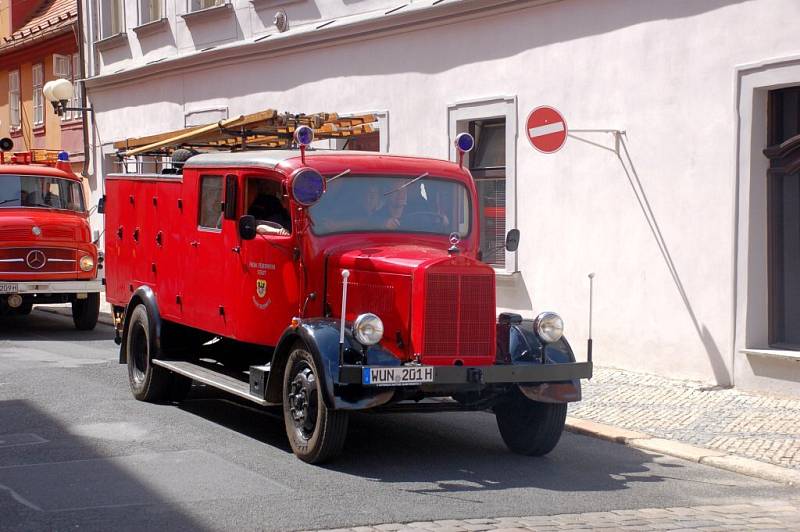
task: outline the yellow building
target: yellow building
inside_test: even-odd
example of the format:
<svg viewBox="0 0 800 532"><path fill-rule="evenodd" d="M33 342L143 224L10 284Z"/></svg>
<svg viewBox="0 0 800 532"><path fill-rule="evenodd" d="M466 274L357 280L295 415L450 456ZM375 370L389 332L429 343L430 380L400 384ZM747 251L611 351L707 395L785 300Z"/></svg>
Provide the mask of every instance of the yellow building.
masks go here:
<svg viewBox="0 0 800 532"><path fill-rule="evenodd" d="M69 111L59 118L41 91L45 83L53 79L64 78L74 82L82 73L78 50L79 35L77 2L73 0L0 0L0 136L12 138L15 151L42 149L65 150L69 153L75 169L79 171L84 157L83 140L83 112ZM80 95L76 86L76 94L69 103L70 107L80 107Z"/></svg>

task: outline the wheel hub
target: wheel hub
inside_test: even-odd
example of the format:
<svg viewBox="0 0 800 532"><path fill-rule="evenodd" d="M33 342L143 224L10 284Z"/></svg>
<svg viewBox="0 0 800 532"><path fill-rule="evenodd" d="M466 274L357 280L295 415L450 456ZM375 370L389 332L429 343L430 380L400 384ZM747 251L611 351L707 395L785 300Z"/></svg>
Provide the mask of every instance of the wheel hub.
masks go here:
<svg viewBox="0 0 800 532"><path fill-rule="evenodd" d="M313 433L316 423L317 402L316 383L316 378L313 372L310 368L306 367L299 370L296 374L291 383L288 395L289 409L291 417L298 432L302 435L304 439L309 439Z"/></svg>

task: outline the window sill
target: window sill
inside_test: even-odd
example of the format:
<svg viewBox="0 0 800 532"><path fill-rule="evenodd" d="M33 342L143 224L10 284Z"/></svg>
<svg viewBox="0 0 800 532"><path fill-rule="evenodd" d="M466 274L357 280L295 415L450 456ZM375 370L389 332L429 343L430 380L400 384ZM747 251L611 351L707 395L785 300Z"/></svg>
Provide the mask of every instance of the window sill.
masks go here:
<svg viewBox="0 0 800 532"><path fill-rule="evenodd" d="M11 129L9 132L10 137L15 138L23 137L22 136L22 132L21 128L17 128L15 129Z"/></svg>
<svg viewBox="0 0 800 532"><path fill-rule="evenodd" d="M44 136L46 132L46 129L44 124L40 124L42 125L36 125L32 128L32 132L34 136Z"/></svg>
<svg viewBox="0 0 800 532"><path fill-rule="evenodd" d="M739 351L747 355L769 358L800 362L800 351L781 349L748 349L750 348Z"/></svg>
<svg viewBox="0 0 800 532"><path fill-rule="evenodd" d="M137 35L137 37L141 38L158 32L164 28L168 25L168 18L160 18L160 19L148 22L140 25L133 28L133 30Z"/></svg>
<svg viewBox="0 0 800 532"><path fill-rule="evenodd" d="M83 118L79 118L75 119L66 120L61 122L61 130L72 130L81 129L83 125Z"/></svg>
<svg viewBox="0 0 800 532"><path fill-rule="evenodd" d="M229 13L232 9L232 4L228 2L217 6L215 6L182 14L180 16L187 23L203 20L223 13Z"/></svg>
<svg viewBox="0 0 800 532"><path fill-rule="evenodd" d="M104 38L99 40L94 43L96 49L100 51L105 51L119 46L127 42L127 33L122 32Z"/></svg>

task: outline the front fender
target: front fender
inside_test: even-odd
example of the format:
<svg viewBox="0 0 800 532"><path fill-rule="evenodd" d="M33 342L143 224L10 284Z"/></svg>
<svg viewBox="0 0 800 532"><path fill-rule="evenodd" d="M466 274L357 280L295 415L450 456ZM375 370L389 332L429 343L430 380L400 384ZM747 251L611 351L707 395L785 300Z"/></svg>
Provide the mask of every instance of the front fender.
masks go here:
<svg viewBox="0 0 800 532"><path fill-rule="evenodd" d="M509 357L512 364L519 363L541 363L543 356L545 363L567 363L576 361L574 353L566 338L562 337L559 341L549 344L543 344L534 331L533 320L523 320L519 323L511 325L509 333ZM557 403L579 401L582 396L580 380L575 379L557 383L533 384L529 385L519 384L519 388L529 399L542 402Z"/></svg>
<svg viewBox="0 0 800 532"><path fill-rule="evenodd" d="M340 321L329 318L305 319L297 328L287 328L282 335L275 349L267 382L266 393L266 400L271 403L281 403L285 366L292 348L298 341L302 342L311 354L317 367L322 374L323 398L327 407L335 409L363 409L377 406L389 401L395 392L388 390L365 390L355 395L348 393L347 386L339 384L339 351ZM345 359L360 359L362 347L352 338L346 326L344 350ZM374 347L369 350L370 361L378 354L373 355Z"/></svg>

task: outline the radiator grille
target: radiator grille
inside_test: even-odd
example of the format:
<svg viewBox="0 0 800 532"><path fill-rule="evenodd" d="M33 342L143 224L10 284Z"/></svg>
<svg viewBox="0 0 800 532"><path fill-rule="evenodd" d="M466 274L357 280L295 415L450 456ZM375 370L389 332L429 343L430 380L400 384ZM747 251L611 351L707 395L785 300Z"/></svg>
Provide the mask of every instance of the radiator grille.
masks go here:
<svg viewBox="0 0 800 532"><path fill-rule="evenodd" d="M47 273L77 273L77 250L67 248L25 247L0 249L0 273L42 274ZM29 255L35 251L43 253L44 266L33 268L29 263ZM34 266L38 266L40 262L33 262Z"/></svg>
<svg viewBox="0 0 800 532"><path fill-rule="evenodd" d="M428 272L426 279L426 293L423 344L423 355L432 356L484 356L493 351L493 330L495 326L494 289L494 276L490 274L460 274L449 272Z"/></svg>

